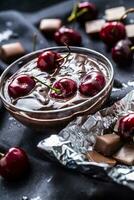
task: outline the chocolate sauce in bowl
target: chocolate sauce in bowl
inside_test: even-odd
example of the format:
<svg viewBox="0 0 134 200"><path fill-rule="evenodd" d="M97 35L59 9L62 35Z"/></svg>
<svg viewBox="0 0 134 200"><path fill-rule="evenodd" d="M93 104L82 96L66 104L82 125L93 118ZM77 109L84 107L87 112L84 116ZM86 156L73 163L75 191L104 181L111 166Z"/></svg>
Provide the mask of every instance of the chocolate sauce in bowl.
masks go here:
<svg viewBox="0 0 134 200"><path fill-rule="evenodd" d="M7 100L14 105L22 109L41 111L50 110L54 110L69 107L80 103L90 98L80 94L79 89L71 98L65 99L57 99L50 97L49 93L50 91L47 86L44 85L39 82L37 82L35 88L26 96L21 97L17 99L14 99L9 96L8 91L8 86L12 80L12 79L21 74L25 74L36 77L37 78L43 82L47 83L49 85L53 85L54 82L57 81L62 78L69 78L77 82L78 87L79 86L81 79L88 73L92 71L101 71L104 75L106 80L106 84L109 79L107 70L100 61L96 60L96 59L83 54L73 53L71 53L68 57L64 59L64 61L60 67L56 68L54 72L51 73L42 71L37 67L37 58L33 60L32 60L22 67L13 75L7 80L5 82L3 89L3 94L6 100ZM61 52L61 56L65 56L66 54Z"/></svg>

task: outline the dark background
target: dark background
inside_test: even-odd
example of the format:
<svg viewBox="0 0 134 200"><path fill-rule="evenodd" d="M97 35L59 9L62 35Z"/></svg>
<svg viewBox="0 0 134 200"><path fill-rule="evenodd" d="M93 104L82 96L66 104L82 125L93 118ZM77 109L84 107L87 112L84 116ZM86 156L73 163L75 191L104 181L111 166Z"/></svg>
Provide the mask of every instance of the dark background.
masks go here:
<svg viewBox="0 0 134 200"><path fill-rule="evenodd" d="M36 146L39 141L48 135L58 133L60 129L57 128L53 129L45 129L42 134L23 126L15 120L4 110L0 111L0 150L4 152L9 148L16 145L25 149L30 157L31 167L31 173L18 182L8 182L0 178L0 200L21 200L22 196L27 196L31 199L37 197L41 198L35 200L104 200L102 199L111 200L117 199L124 200L134 199L134 192L130 189L112 182L107 182L103 180L99 180L68 170L44 157L38 152ZM20 15L13 12L3 13L1 18L1 11L0 14L0 26L1 24L1 19L4 18L8 13L8 18L14 18L15 28L17 27L20 34L20 38L24 44L27 43L26 37L28 32L30 34L32 27L37 28L41 18L46 17L60 17L64 19L66 14L72 9L72 0L61 1L51 0L0 0L0 10L17 10L21 11L26 20L23 21ZM83 37L83 46L97 50L103 53L111 60L111 56L110 52L107 52L104 44L100 41L92 41L85 33L85 31L77 26ZM134 80L134 66L127 66L126 68L118 67L113 62L115 73L115 78L119 81L127 83L128 80ZM132 7L133 3L133 0L94 0L100 11L100 16L101 16L105 8L114 6L123 5L127 7ZM123 90L112 93L109 103L111 103L125 95L131 88L124 89ZM44 48L48 45L53 46L55 45L54 41L49 40L42 35L40 37L44 42ZM51 6L61 2L66 2L66 5L61 5L51 8ZM29 30L25 31L21 24L29 26ZM26 21L31 25L26 24L23 22ZM23 33L23 39L22 36L22 31Z"/></svg>
<svg viewBox="0 0 134 200"><path fill-rule="evenodd" d="M29 12L36 11L41 9L55 4L58 3L65 1L70 1L68 0L1 0L0 3L0 10L4 10L15 9L21 11Z"/></svg>

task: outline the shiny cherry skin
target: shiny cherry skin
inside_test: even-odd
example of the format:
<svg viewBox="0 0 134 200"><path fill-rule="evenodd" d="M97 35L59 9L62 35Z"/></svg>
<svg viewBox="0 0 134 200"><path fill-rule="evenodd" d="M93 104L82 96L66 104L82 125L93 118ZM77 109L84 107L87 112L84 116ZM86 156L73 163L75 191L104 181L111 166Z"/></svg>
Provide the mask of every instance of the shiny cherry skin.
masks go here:
<svg viewBox="0 0 134 200"><path fill-rule="evenodd" d="M4 178L14 180L19 178L27 172L29 168L29 161L25 151L23 149L16 147L12 147L14 148L10 148L7 153L0 158L0 175Z"/></svg>
<svg viewBox="0 0 134 200"><path fill-rule="evenodd" d="M57 31L55 32L54 37L56 43L60 45L66 45L64 44L73 45L75 46L76 45L80 45L81 43L81 35L75 30L71 28L62 27Z"/></svg>
<svg viewBox="0 0 134 200"><path fill-rule="evenodd" d="M119 42L116 43L118 44L114 45L116 46L112 48L112 57L115 62L119 64L124 64L132 61L133 55L131 48L132 44L128 39L124 40L120 40Z"/></svg>
<svg viewBox="0 0 134 200"><path fill-rule="evenodd" d="M10 84L8 86L8 91L9 95L13 98L18 98L29 94L30 91L31 93L31 90L35 87L36 83L34 79L28 75L20 75L16 77L10 82Z"/></svg>
<svg viewBox="0 0 134 200"><path fill-rule="evenodd" d="M97 9L95 4L85 1L86 2L80 2L78 5L78 12L82 11L83 9L87 9L87 12L84 13L76 19L78 19L78 21L82 22L82 23L86 21L95 19L97 17L98 13Z"/></svg>
<svg viewBox="0 0 134 200"><path fill-rule="evenodd" d="M125 38L126 36L126 32L124 24L120 22L107 22L102 28L100 32L100 37L104 42L105 43L109 46L112 46L120 40Z"/></svg>
<svg viewBox="0 0 134 200"><path fill-rule="evenodd" d="M89 72L87 75L86 74L83 78L79 86L79 90L81 94L85 96L92 97L99 93L104 87L106 83L105 77L104 76L101 72L97 71L91 71L93 72Z"/></svg>
<svg viewBox="0 0 134 200"><path fill-rule="evenodd" d="M122 117L119 119L118 128L118 134L121 138L125 140L129 140L133 139L134 135L134 113L131 113L127 115Z"/></svg>
<svg viewBox="0 0 134 200"><path fill-rule="evenodd" d="M74 80L67 78L63 78L54 83L53 88L59 89L60 90L57 94L55 91L51 91L50 94L51 97L53 98L62 99L69 98L75 94L77 90L77 84Z"/></svg>
<svg viewBox="0 0 134 200"><path fill-rule="evenodd" d="M56 52L50 51L46 51L44 52L40 55L39 56L37 60L37 67L41 69L43 71L51 71L57 68L61 63L62 62L57 60L61 58L62 58L60 54Z"/></svg>

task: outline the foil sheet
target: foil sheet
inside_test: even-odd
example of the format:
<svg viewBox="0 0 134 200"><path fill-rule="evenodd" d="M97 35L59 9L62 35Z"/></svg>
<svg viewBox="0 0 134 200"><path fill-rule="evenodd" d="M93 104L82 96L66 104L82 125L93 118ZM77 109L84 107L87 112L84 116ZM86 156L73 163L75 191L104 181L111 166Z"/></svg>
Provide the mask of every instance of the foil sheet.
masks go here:
<svg viewBox="0 0 134 200"><path fill-rule="evenodd" d="M97 135L101 135L112 132L117 130L117 119L122 116L132 112L134 112L134 89L122 99L114 104L110 107L104 109L92 115L77 117L77 119L73 121L66 127L57 135L52 135L48 138L41 141L37 146L39 149L46 153L46 155L50 157L63 165L68 168L73 169L97 178L106 179L109 181L113 180L119 183L130 187L134 190L134 166L118 165L114 167L110 167L110 166L104 163L99 163L91 162L86 160L85 154L88 150L92 150L92 147L95 141Z"/></svg>

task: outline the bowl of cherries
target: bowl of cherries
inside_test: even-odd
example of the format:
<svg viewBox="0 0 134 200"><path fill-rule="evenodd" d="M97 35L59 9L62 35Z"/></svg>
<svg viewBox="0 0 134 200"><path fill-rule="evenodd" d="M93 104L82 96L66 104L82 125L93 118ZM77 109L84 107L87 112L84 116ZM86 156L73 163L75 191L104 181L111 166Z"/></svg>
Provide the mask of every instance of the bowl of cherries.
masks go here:
<svg viewBox="0 0 134 200"><path fill-rule="evenodd" d="M102 106L109 96L113 83L113 78L114 74L112 65L106 57L95 51L86 48L62 46L60 47L54 47L36 51L21 58L10 65L3 73L1 77L0 88L0 96L6 108L11 114L15 118L25 125L37 128L42 128L42 127L59 125L68 122L78 115L88 114L96 112Z"/></svg>

